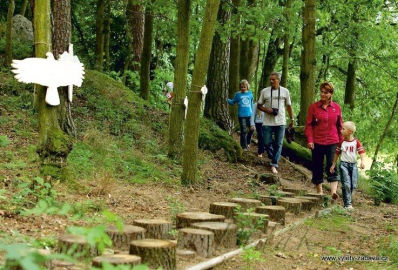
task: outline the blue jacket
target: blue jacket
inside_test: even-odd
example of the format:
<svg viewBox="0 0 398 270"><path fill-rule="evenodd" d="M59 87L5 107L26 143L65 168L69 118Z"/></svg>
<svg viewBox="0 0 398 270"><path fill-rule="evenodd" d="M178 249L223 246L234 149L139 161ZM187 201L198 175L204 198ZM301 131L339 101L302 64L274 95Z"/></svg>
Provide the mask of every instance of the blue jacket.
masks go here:
<svg viewBox="0 0 398 270"><path fill-rule="evenodd" d="M252 115L253 95L251 91L248 91L243 93L241 92L237 92L234 97L233 99L228 99L228 104L233 105L238 102L238 116L241 117L249 117Z"/></svg>

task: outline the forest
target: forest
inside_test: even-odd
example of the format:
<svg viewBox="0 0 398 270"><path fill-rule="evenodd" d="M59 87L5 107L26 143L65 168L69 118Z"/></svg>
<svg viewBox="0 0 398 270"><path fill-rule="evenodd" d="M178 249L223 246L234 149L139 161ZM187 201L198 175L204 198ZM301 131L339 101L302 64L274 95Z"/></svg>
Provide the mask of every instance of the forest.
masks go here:
<svg viewBox="0 0 398 270"><path fill-rule="evenodd" d="M119 0L9 0L0 2L0 269L333 269L395 269L398 265L398 120L398 74L398 0ZM352 196L354 211L347 210L345 183L338 182L336 190L325 181L314 189L314 149L310 149L308 130L311 107L323 98L324 82L332 82L332 101L341 107L341 123L356 123L355 137L365 149L358 175L358 187ZM272 106L273 75L277 79L279 90L288 88L289 100L283 114L287 132L294 126L295 136L283 138L279 166L267 151L262 155L264 124L246 144L241 142L245 131L240 106L232 105L244 82L252 96L250 111L254 118L252 103L260 104L266 89L270 89ZM70 61L66 69L54 68L63 61ZM330 183L330 164L326 161L326 177Z"/></svg>

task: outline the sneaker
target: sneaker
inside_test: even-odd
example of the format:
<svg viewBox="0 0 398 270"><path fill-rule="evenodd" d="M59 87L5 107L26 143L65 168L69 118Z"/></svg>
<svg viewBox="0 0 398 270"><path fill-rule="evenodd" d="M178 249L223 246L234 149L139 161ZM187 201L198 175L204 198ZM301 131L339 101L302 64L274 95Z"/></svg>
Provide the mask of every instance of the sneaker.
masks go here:
<svg viewBox="0 0 398 270"><path fill-rule="evenodd" d="M248 151L248 148L244 148L243 151L246 152Z"/></svg>
<svg viewBox="0 0 398 270"><path fill-rule="evenodd" d="M333 193L332 195L332 199L335 200L336 200L340 197L339 196L337 193Z"/></svg>
<svg viewBox="0 0 398 270"><path fill-rule="evenodd" d="M262 154L258 154L258 157L261 158L264 156Z"/></svg>
<svg viewBox="0 0 398 270"><path fill-rule="evenodd" d="M353 210L354 209L352 205L347 205L349 206L346 206L343 208L349 211Z"/></svg>
<svg viewBox="0 0 398 270"><path fill-rule="evenodd" d="M271 170L273 174L277 174L278 172L276 168L275 167L271 167Z"/></svg>

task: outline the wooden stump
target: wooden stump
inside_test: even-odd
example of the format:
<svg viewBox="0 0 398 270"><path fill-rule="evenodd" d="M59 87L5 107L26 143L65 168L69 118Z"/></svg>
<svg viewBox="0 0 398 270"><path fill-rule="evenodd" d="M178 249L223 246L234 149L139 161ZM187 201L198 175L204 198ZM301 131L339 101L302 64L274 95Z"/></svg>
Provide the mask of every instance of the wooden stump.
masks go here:
<svg viewBox="0 0 398 270"><path fill-rule="evenodd" d="M65 235L60 236L58 240L58 247L57 251L60 253L69 254L75 257L81 258L86 257L92 257L100 255L96 247L91 247L87 242L83 236L77 235L63 234Z"/></svg>
<svg viewBox="0 0 398 270"><path fill-rule="evenodd" d="M277 197L273 196L265 195L260 195L260 198L259 198L261 202L265 205L275 205L276 203Z"/></svg>
<svg viewBox="0 0 398 270"><path fill-rule="evenodd" d="M200 256L205 257L209 257L213 255L214 247L214 233L210 231L206 230L187 228L179 230L178 235L177 247L183 249L190 249L196 252Z"/></svg>
<svg viewBox="0 0 398 270"><path fill-rule="evenodd" d="M269 219L269 215L260 213L243 213L244 216L248 217L251 223L255 226L258 226L256 225L260 224L260 220L262 220L262 224L260 228L256 228L259 230L265 233L267 232L268 225Z"/></svg>
<svg viewBox="0 0 398 270"><path fill-rule="evenodd" d="M176 251L176 255L183 258L190 258L190 259L195 257L196 255L196 253L194 251L185 249L177 249Z"/></svg>
<svg viewBox="0 0 398 270"><path fill-rule="evenodd" d="M275 232L279 227L280 225L279 223L271 221L269 221L268 224L268 232L271 233Z"/></svg>
<svg viewBox="0 0 398 270"><path fill-rule="evenodd" d="M286 211L289 212L296 214L296 215L300 213L301 209L301 201L297 199L293 198L282 198L277 200L277 204L282 206L285 207Z"/></svg>
<svg viewBox="0 0 398 270"><path fill-rule="evenodd" d="M312 202L314 208L315 207L322 205L323 201L324 200L316 197L306 196L298 196L295 198L309 200Z"/></svg>
<svg viewBox="0 0 398 270"><path fill-rule="evenodd" d="M200 222L223 222L226 218L222 215L218 215L212 214L205 212L185 212L183 213L177 214L176 226L178 230L179 229L183 228L188 227L193 223Z"/></svg>
<svg viewBox="0 0 398 270"><path fill-rule="evenodd" d="M94 258L92 262L93 267L97 267L101 268L103 263L105 262L115 266L122 265L126 265L135 266L141 263L141 258L137 256L133 255L123 254L115 254L117 255L113 255L99 256Z"/></svg>
<svg viewBox="0 0 398 270"><path fill-rule="evenodd" d="M294 193L297 196L303 196L307 194L309 192L305 189L295 188L289 188L285 187L284 189L283 187L283 191Z"/></svg>
<svg viewBox="0 0 398 270"><path fill-rule="evenodd" d="M144 239L142 240L135 240L131 241L130 246L130 254L140 256L143 264L148 264L148 266L156 269L161 267L165 270L176 270L176 245L171 242L166 240L152 239Z"/></svg>
<svg viewBox="0 0 398 270"><path fill-rule="evenodd" d="M173 227L172 228L172 223L166 220L162 219L137 219L139 220L134 220L134 225L141 227L145 229L146 229L145 236L145 238L158 239L169 239L171 238L170 231L172 231Z"/></svg>
<svg viewBox="0 0 398 270"><path fill-rule="evenodd" d="M144 239L146 230L144 228L136 226L128 225L124 225L121 233L118 228L114 225L112 225L107 227L106 232L110 237L113 243L113 247L116 249L124 250L128 250L129 249L129 245L132 240L137 240Z"/></svg>
<svg viewBox="0 0 398 270"><path fill-rule="evenodd" d="M304 196L313 197L315 197L319 199L321 201L319 202L321 206L322 205L327 201L327 196L325 194L321 194L310 192L312 193L308 193Z"/></svg>
<svg viewBox="0 0 398 270"><path fill-rule="evenodd" d="M241 198L233 198L229 201L231 202L239 204L241 206L241 210L244 212L251 208L255 209L256 207L261 205L261 201L253 199Z"/></svg>
<svg viewBox="0 0 398 270"><path fill-rule="evenodd" d="M279 190L277 191L272 193L271 195L278 197L286 197L290 198L295 197L295 194L291 192L283 191L279 191Z"/></svg>
<svg viewBox="0 0 398 270"><path fill-rule="evenodd" d="M296 197L295 199L299 200L300 201L302 206L301 205L302 210L309 211L311 211L312 207L315 206L314 202L310 200L300 198Z"/></svg>
<svg viewBox="0 0 398 270"><path fill-rule="evenodd" d="M277 222L283 225L285 225L285 208L282 206L278 206L274 205L276 206L261 206L256 208L256 212L258 213L265 214L269 215L269 219L272 221Z"/></svg>
<svg viewBox="0 0 398 270"><path fill-rule="evenodd" d="M216 202L210 204L210 208L209 212L213 214L222 215L226 218L228 219L232 219L235 216L237 207L238 207L238 204L230 202Z"/></svg>
<svg viewBox="0 0 398 270"><path fill-rule="evenodd" d="M221 247L228 248L232 248L236 246L237 238L237 225L223 222L197 222L199 223L194 223L190 225L193 227L199 229L213 231L214 235L215 248Z"/></svg>
<svg viewBox="0 0 398 270"><path fill-rule="evenodd" d="M177 247L181 249L190 249L196 252L200 256L204 257L208 257L212 256L214 249L214 233L211 231L199 229L188 228L184 228L179 230L178 238Z"/></svg>

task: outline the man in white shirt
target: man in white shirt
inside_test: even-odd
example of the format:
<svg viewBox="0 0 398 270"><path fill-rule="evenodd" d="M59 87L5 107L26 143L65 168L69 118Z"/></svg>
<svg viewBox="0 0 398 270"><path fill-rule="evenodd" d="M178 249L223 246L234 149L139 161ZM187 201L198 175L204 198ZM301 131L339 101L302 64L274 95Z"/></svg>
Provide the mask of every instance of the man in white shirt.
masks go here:
<svg viewBox="0 0 398 270"><path fill-rule="evenodd" d="M277 72L272 72L270 75L270 80L271 86L266 88L261 91L259 99L257 103L257 108L262 111L265 112L263 124L264 143L268 156L271 160L271 171L276 174L277 173L278 163L281 155L286 123L285 110L285 105L291 121L289 126L293 126L294 122L293 114L293 110L291 105L290 94L288 89L280 86L281 75Z"/></svg>

